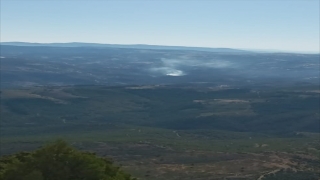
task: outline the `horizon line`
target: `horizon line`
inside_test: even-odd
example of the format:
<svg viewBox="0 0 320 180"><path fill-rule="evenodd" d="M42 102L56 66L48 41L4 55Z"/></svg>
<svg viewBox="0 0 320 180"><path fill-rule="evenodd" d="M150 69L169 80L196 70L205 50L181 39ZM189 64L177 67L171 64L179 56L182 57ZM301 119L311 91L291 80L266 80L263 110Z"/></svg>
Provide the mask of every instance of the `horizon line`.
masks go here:
<svg viewBox="0 0 320 180"><path fill-rule="evenodd" d="M83 42L79 41L67 42L36 42L16 41L6 41L4 42L0 41L0 44L5 43L20 43L39 44L68 44L77 43L90 44L109 45L120 45L131 46L138 45L155 46L174 47L180 47L195 48L199 48L218 49L230 49L248 51L252 51L270 53L299 53L316 54L320 54L320 49L318 52L314 51L304 51L290 50L270 49L262 49L246 48L242 48L222 47L213 47L199 46L195 46L175 45L170 45L150 44L117 44L111 43L91 42Z"/></svg>

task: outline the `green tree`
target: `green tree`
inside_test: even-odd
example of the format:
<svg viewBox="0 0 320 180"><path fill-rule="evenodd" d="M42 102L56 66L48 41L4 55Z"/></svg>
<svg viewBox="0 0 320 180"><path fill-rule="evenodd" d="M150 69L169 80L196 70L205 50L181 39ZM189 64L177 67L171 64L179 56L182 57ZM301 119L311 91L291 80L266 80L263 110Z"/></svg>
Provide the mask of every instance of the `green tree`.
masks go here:
<svg viewBox="0 0 320 180"><path fill-rule="evenodd" d="M79 151L69 146L66 142L59 140L52 144L43 147L33 152L27 153L20 153L9 156L0 157L0 179L3 180L72 180L133 180L130 175L123 172L120 168L113 165L111 160L105 158L97 157L95 154L86 152Z"/></svg>

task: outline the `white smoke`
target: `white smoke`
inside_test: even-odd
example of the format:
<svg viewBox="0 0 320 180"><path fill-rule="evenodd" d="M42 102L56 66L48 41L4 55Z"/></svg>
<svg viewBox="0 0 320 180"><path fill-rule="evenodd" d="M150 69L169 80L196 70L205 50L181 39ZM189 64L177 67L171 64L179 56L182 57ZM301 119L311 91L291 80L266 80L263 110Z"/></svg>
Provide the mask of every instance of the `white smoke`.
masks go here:
<svg viewBox="0 0 320 180"><path fill-rule="evenodd" d="M169 67L161 67L159 68L151 68L151 71L160 73L161 74L169 76L182 76L186 74L183 71Z"/></svg>
<svg viewBox="0 0 320 180"><path fill-rule="evenodd" d="M182 67L196 67L215 68L224 68L232 66L231 62L219 60L203 60L183 59L167 59L163 58L162 60L161 58L162 65L159 67L151 68L150 71L162 74L162 75L173 76L183 76L187 74L182 70Z"/></svg>

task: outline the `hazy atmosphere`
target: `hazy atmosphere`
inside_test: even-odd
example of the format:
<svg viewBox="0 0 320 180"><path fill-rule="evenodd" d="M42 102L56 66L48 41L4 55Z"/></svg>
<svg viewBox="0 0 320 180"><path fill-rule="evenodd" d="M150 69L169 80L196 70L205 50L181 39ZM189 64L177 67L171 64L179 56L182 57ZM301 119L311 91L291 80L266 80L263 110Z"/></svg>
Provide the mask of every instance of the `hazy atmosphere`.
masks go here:
<svg viewBox="0 0 320 180"><path fill-rule="evenodd" d="M218 47L246 49L278 50L300 52L319 52L319 0L255 0L236 0L222 1L218 0L188 1L177 0L171 1L162 1L140 0L131 1L127 0L117 1L75 1L71 0L63 1L37 1L1 0L1 42L13 41L34 42L88 42L112 44L142 44L208 47Z"/></svg>
<svg viewBox="0 0 320 180"><path fill-rule="evenodd" d="M0 180L299 180L319 180L320 174L320 103L319 0L133 0L1 0L0 85Z"/></svg>

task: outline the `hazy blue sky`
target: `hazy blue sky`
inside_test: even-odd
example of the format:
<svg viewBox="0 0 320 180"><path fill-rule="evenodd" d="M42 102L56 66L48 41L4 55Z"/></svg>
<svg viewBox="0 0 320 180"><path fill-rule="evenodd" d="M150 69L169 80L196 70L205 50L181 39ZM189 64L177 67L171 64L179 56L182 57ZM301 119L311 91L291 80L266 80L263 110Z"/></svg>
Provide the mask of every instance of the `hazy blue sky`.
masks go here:
<svg viewBox="0 0 320 180"><path fill-rule="evenodd" d="M52 42L90 42L116 44L147 44L216 47L223 47L248 49L272 49L298 51L310 51L319 52L319 0L172 0L168 1L146 0L142 1L134 0L90 0L85 1L73 0L1 0L1 41Z"/></svg>

